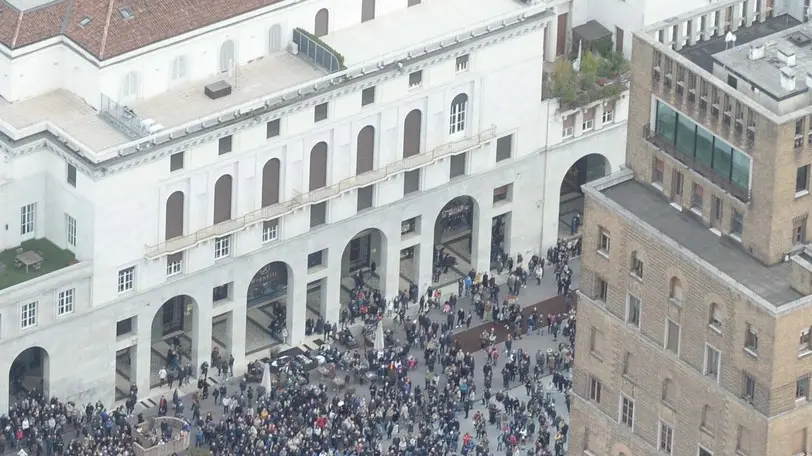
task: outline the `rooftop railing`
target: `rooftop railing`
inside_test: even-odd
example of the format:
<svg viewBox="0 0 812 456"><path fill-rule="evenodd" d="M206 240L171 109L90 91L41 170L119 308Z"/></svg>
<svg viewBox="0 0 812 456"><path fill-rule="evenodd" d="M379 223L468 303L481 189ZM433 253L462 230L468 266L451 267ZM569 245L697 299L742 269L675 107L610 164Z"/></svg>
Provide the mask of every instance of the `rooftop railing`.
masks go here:
<svg viewBox="0 0 812 456"><path fill-rule="evenodd" d="M108 121L116 128L124 133L131 138L136 139L142 138L148 135L148 130L144 127L144 123L140 117L132 110L126 106L121 105L104 94L101 94L100 101L99 115Z"/></svg>
<svg viewBox="0 0 812 456"><path fill-rule="evenodd" d="M496 126L493 125L477 134L444 144L428 152L407 157L380 168L344 179L335 184L300 194L288 200L252 211L243 216L206 227L188 235L178 237L153 245L145 246L145 257L151 259L181 251L207 240L228 235L240 230L262 222L274 219L308 205L317 204L354 189L368 186L400 173L416 169L450 155L457 155L483 145L496 138Z"/></svg>
<svg viewBox="0 0 812 456"><path fill-rule="evenodd" d="M343 56L339 53L327 45L317 37L300 28L293 29L293 41L298 48L298 55L305 56L329 73L335 73L345 68L343 62Z"/></svg>

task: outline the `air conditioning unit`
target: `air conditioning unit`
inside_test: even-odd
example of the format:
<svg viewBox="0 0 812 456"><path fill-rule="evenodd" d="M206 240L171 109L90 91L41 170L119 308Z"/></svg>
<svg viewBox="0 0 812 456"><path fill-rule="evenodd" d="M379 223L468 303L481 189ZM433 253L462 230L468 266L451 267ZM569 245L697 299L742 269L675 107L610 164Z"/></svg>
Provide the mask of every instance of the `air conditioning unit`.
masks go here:
<svg viewBox="0 0 812 456"><path fill-rule="evenodd" d="M299 51L298 50L298 44L294 42L290 42L287 48L289 53L293 55L297 55Z"/></svg>

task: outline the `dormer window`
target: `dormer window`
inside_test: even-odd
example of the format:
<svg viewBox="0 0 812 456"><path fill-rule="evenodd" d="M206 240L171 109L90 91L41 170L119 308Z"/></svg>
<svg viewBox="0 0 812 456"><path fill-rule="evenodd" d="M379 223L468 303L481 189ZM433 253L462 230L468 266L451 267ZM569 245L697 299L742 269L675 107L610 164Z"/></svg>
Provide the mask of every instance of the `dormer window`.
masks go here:
<svg viewBox="0 0 812 456"><path fill-rule="evenodd" d="M135 18L134 13L130 7L123 7L119 9L119 13L122 19L127 20L128 20Z"/></svg>

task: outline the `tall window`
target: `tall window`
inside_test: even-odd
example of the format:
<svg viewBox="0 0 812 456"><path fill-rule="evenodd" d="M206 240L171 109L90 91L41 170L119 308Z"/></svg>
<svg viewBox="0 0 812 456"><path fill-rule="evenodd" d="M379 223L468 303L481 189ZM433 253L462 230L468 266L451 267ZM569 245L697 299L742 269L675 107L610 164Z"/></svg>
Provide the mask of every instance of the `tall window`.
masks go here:
<svg viewBox="0 0 812 456"><path fill-rule="evenodd" d="M706 344L705 354L704 373L707 376L718 382L720 370L721 354L718 350L711 346Z"/></svg>
<svg viewBox="0 0 812 456"><path fill-rule="evenodd" d="M230 256L231 235L224 236L215 238L214 249L214 256L215 260L223 258Z"/></svg>
<svg viewBox="0 0 812 456"><path fill-rule="evenodd" d="M37 325L38 315L38 302L34 301L22 305L20 311L20 319L21 329L29 328Z"/></svg>
<svg viewBox="0 0 812 456"><path fill-rule="evenodd" d="M627 297L626 322L632 326L639 328L640 326L640 322L641 308L642 304L640 299L633 295L629 293Z"/></svg>
<svg viewBox="0 0 812 456"><path fill-rule="evenodd" d="M72 313L74 311L75 303L74 301L75 297L75 288L65 290L58 292L57 307L57 315L60 316Z"/></svg>
<svg viewBox="0 0 812 456"><path fill-rule="evenodd" d="M722 313L720 308L717 303L711 303L709 310L709 326L719 331L722 327Z"/></svg>
<svg viewBox="0 0 812 456"><path fill-rule="evenodd" d="M65 214L66 236L66 242L68 246L72 247L76 247L77 239L77 228L76 221L73 217L68 214Z"/></svg>
<svg viewBox="0 0 812 456"><path fill-rule="evenodd" d="M186 59L184 56L177 56L173 61L171 67L171 81L181 81L185 79L187 74L187 70Z"/></svg>
<svg viewBox="0 0 812 456"><path fill-rule="evenodd" d="M376 4L375 0L362 0L362 9L361 22L369 21L375 18Z"/></svg>
<svg viewBox="0 0 812 456"><path fill-rule="evenodd" d="M733 209L731 213L730 234L736 236L741 237L743 232L743 227L744 217L743 213L737 210Z"/></svg>
<svg viewBox="0 0 812 456"><path fill-rule="evenodd" d="M667 317L666 322L666 335L665 348L675 354L679 354L680 330L680 325Z"/></svg>
<svg viewBox="0 0 812 456"><path fill-rule="evenodd" d="M373 170L374 166L375 144L375 128L371 124L361 129L357 136L356 153L356 176Z"/></svg>
<svg viewBox="0 0 812 456"><path fill-rule="evenodd" d="M630 270L631 274L640 279L644 278L643 277L644 264L637 251L632 252Z"/></svg>
<svg viewBox="0 0 812 456"><path fill-rule="evenodd" d="M230 71L234 67L236 63L235 54L235 45L233 40L227 40L222 43L220 48L219 63L219 72L224 73Z"/></svg>
<svg viewBox="0 0 812 456"><path fill-rule="evenodd" d="M625 396L621 396L620 422L630 428L633 428L634 424L634 401Z"/></svg>
<svg viewBox="0 0 812 456"><path fill-rule="evenodd" d="M21 207L21 235L34 234L36 227L36 203L32 203Z"/></svg>
<svg viewBox="0 0 812 456"><path fill-rule="evenodd" d="M122 99L127 100L135 98L138 96L140 89L140 78L138 73L134 72L128 72L125 76L122 82L121 93Z"/></svg>
<svg viewBox="0 0 812 456"><path fill-rule="evenodd" d="M422 133L422 112L416 108L408 113L404 120L403 156L405 158L415 155L420 154L420 149Z"/></svg>
<svg viewBox="0 0 812 456"><path fill-rule="evenodd" d="M746 325L744 347L752 353L758 353L759 343L759 337L757 331L751 324L747 323Z"/></svg>
<svg viewBox="0 0 812 456"><path fill-rule="evenodd" d="M315 17L314 32L315 37L321 37L325 35L329 32L329 11L326 9L322 9L317 12Z"/></svg>
<svg viewBox="0 0 812 456"><path fill-rule="evenodd" d="M450 121L449 134L455 134L464 131L466 127L466 113L468 100L468 96L465 94L458 94L452 101L450 108Z"/></svg>
<svg viewBox="0 0 812 456"><path fill-rule="evenodd" d="M327 159L328 147L326 142L319 142L311 148L309 166L309 190L311 191L319 189L326 186L327 176Z"/></svg>
<svg viewBox="0 0 812 456"><path fill-rule="evenodd" d="M672 454L674 431L673 427L665 422L661 421L660 423L659 438L659 449L663 452L668 455Z"/></svg>
<svg viewBox="0 0 812 456"><path fill-rule="evenodd" d="M282 49L282 37L281 26L278 24L274 24L269 31L269 52L272 53L280 52Z"/></svg>
<svg viewBox="0 0 812 456"><path fill-rule="evenodd" d="M225 174L220 177L215 183L214 190L214 200L213 223L215 224L230 220L232 216L232 206L233 190L232 186L233 180L232 176Z"/></svg>
<svg viewBox="0 0 812 456"><path fill-rule="evenodd" d="M118 274L118 292L121 293L132 290L134 289L135 271L135 266L132 266L119 271Z"/></svg>

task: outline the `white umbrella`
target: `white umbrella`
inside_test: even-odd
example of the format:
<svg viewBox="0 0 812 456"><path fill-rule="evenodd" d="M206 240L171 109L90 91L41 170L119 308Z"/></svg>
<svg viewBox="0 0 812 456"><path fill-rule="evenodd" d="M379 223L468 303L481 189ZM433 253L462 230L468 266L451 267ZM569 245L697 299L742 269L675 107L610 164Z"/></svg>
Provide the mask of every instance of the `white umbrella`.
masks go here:
<svg viewBox="0 0 812 456"><path fill-rule="evenodd" d="M264 363L264 367L263 374L261 382L261 385L268 393L271 389L271 377L270 366L268 363Z"/></svg>
<svg viewBox="0 0 812 456"><path fill-rule="evenodd" d="M384 342L384 332L383 325L382 321L379 321L376 329L373 348L377 351L383 351L385 343Z"/></svg>

